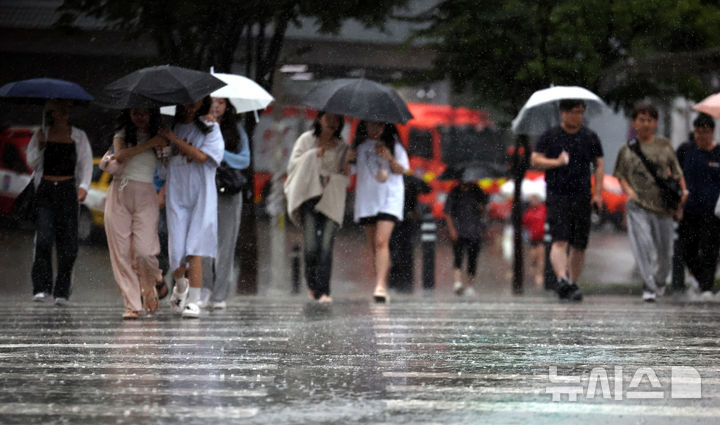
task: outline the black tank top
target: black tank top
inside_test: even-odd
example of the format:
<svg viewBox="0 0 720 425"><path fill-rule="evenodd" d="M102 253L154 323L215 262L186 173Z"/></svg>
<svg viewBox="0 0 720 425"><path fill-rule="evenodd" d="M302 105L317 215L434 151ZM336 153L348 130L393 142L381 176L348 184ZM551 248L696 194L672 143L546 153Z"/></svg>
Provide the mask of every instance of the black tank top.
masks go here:
<svg viewBox="0 0 720 425"><path fill-rule="evenodd" d="M49 176L74 176L77 158L76 148L74 143L63 143L48 141L44 153L44 169L43 174Z"/></svg>

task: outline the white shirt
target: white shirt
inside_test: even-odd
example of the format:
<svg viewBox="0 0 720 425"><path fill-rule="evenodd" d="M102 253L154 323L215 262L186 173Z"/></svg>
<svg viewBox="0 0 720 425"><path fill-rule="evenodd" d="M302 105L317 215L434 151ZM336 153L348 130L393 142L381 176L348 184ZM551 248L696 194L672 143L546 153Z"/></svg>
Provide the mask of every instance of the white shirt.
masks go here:
<svg viewBox="0 0 720 425"><path fill-rule="evenodd" d="M77 187L87 191L90 185L92 176L93 164L92 150L86 134L83 130L71 127L71 139L74 140L77 157L75 169L75 182ZM26 151L26 156L28 164L34 171L34 182L36 189L39 185L43 176L44 154L44 149L39 149L38 133L43 130L38 130L33 136L30 141Z"/></svg>
<svg viewBox="0 0 720 425"><path fill-rule="evenodd" d="M153 149L149 149L139 154L134 156L127 161L123 170L122 177L132 180L147 183L152 183L157 161L155 153ZM137 131L137 145L145 142L150 138L149 134ZM126 141L125 130L120 130L115 134L114 138L120 138Z"/></svg>
<svg viewBox="0 0 720 425"><path fill-rule="evenodd" d="M382 213L390 214L402 221L404 204L404 188L403 175L390 172L389 161L383 159L375 153L376 140L367 139L358 147L356 165L357 177L356 192L354 208L354 221L358 222L361 218L372 217ZM409 162L407 154L401 143L396 142L394 146L394 158L405 170L409 169ZM390 177L384 182L378 182L377 177L377 171L382 168L388 171Z"/></svg>

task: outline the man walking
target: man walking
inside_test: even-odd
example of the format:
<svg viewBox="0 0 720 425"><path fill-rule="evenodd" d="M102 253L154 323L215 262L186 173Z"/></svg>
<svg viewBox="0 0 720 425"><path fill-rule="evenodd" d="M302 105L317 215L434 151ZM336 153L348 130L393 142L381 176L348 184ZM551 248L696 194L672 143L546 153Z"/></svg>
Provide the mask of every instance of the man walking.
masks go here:
<svg viewBox="0 0 720 425"><path fill-rule="evenodd" d="M602 209L602 188L604 172L603 150L599 139L595 133L581 125L585 109L584 101L576 99L565 99L560 102L561 125L547 131L541 136L531 157L531 163L534 168L546 171L546 198L547 216L552 242L550 256L551 263L558 280L557 292L560 299L582 301L582 295L576 283L583 269L586 249L590 230L592 205ZM591 177L594 173L595 189L593 194L591 188Z"/></svg>
<svg viewBox="0 0 720 425"><path fill-rule="evenodd" d="M658 179L672 178L678 181L683 192L679 205L684 203L688 194L682 172L671 144L669 140L655 135L658 121L658 111L650 105L636 106L632 113L632 125L638 136L622 146L618 154L614 174L629 197L626 206L629 239L632 251L644 282L643 300L647 302L655 301L656 296L664 293L665 282L671 269L673 246L673 215L678 214L678 208L668 204L664 198Z"/></svg>
<svg viewBox="0 0 720 425"><path fill-rule="evenodd" d="M691 295L701 294L701 298L711 298L720 247L720 219L713 213L720 194L720 148L713 138L715 123L712 117L701 113L694 121L693 140L678 149L678 158L684 173L689 194L683 212L678 233L679 253L690 271Z"/></svg>

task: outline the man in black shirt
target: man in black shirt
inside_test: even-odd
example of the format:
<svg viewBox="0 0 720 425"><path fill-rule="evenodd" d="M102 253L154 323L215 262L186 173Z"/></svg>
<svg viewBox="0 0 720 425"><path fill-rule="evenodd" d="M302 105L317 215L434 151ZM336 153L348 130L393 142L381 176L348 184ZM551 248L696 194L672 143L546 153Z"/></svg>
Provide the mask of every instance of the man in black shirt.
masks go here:
<svg viewBox="0 0 720 425"><path fill-rule="evenodd" d="M560 298L581 301L582 295L576 283L583 269L590 228L591 204L595 204L599 211L602 207L602 186L604 174L603 150L599 139L594 132L581 126L585 107L584 101L575 99L565 99L560 102L561 125L547 131L541 136L531 157L531 163L534 168L546 171L547 209L547 218L552 238L550 258L553 269L558 279L558 294ZM595 175L595 191L591 194L591 174Z"/></svg>

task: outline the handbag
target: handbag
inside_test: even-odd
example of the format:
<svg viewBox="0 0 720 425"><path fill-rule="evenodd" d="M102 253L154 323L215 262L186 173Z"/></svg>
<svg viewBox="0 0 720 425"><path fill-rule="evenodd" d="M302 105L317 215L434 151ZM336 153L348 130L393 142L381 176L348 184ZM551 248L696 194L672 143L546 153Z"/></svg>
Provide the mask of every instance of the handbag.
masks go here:
<svg viewBox="0 0 720 425"><path fill-rule="evenodd" d="M13 216L16 220L34 222L36 217L36 194L35 185L33 180L31 177L30 181L20 194L16 198L13 204Z"/></svg>
<svg viewBox="0 0 720 425"><path fill-rule="evenodd" d="M125 168L125 164L118 162L114 155L112 148L104 154L99 164L99 168L103 171L108 173L113 176L117 176L121 175Z"/></svg>
<svg viewBox="0 0 720 425"><path fill-rule="evenodd" d="M229 196L234 195L242 191L247 183L247 178L243 175L242 170L236 169L231 167L224 162L217 168L215 179L217 190L219 194Z"/></svg>
<svg viewBox="0 0 720 425"><path fill-rule="evenodd" d="M639 157L646 168L654 178L660 190L660 194L664 205L667 210L677 210L680 204L683 192L679 180L672 177L662 178L658 176L657 166L648 160L642 152L638 141L634 138L628 142L628 145L633 152Z"/></svg>

